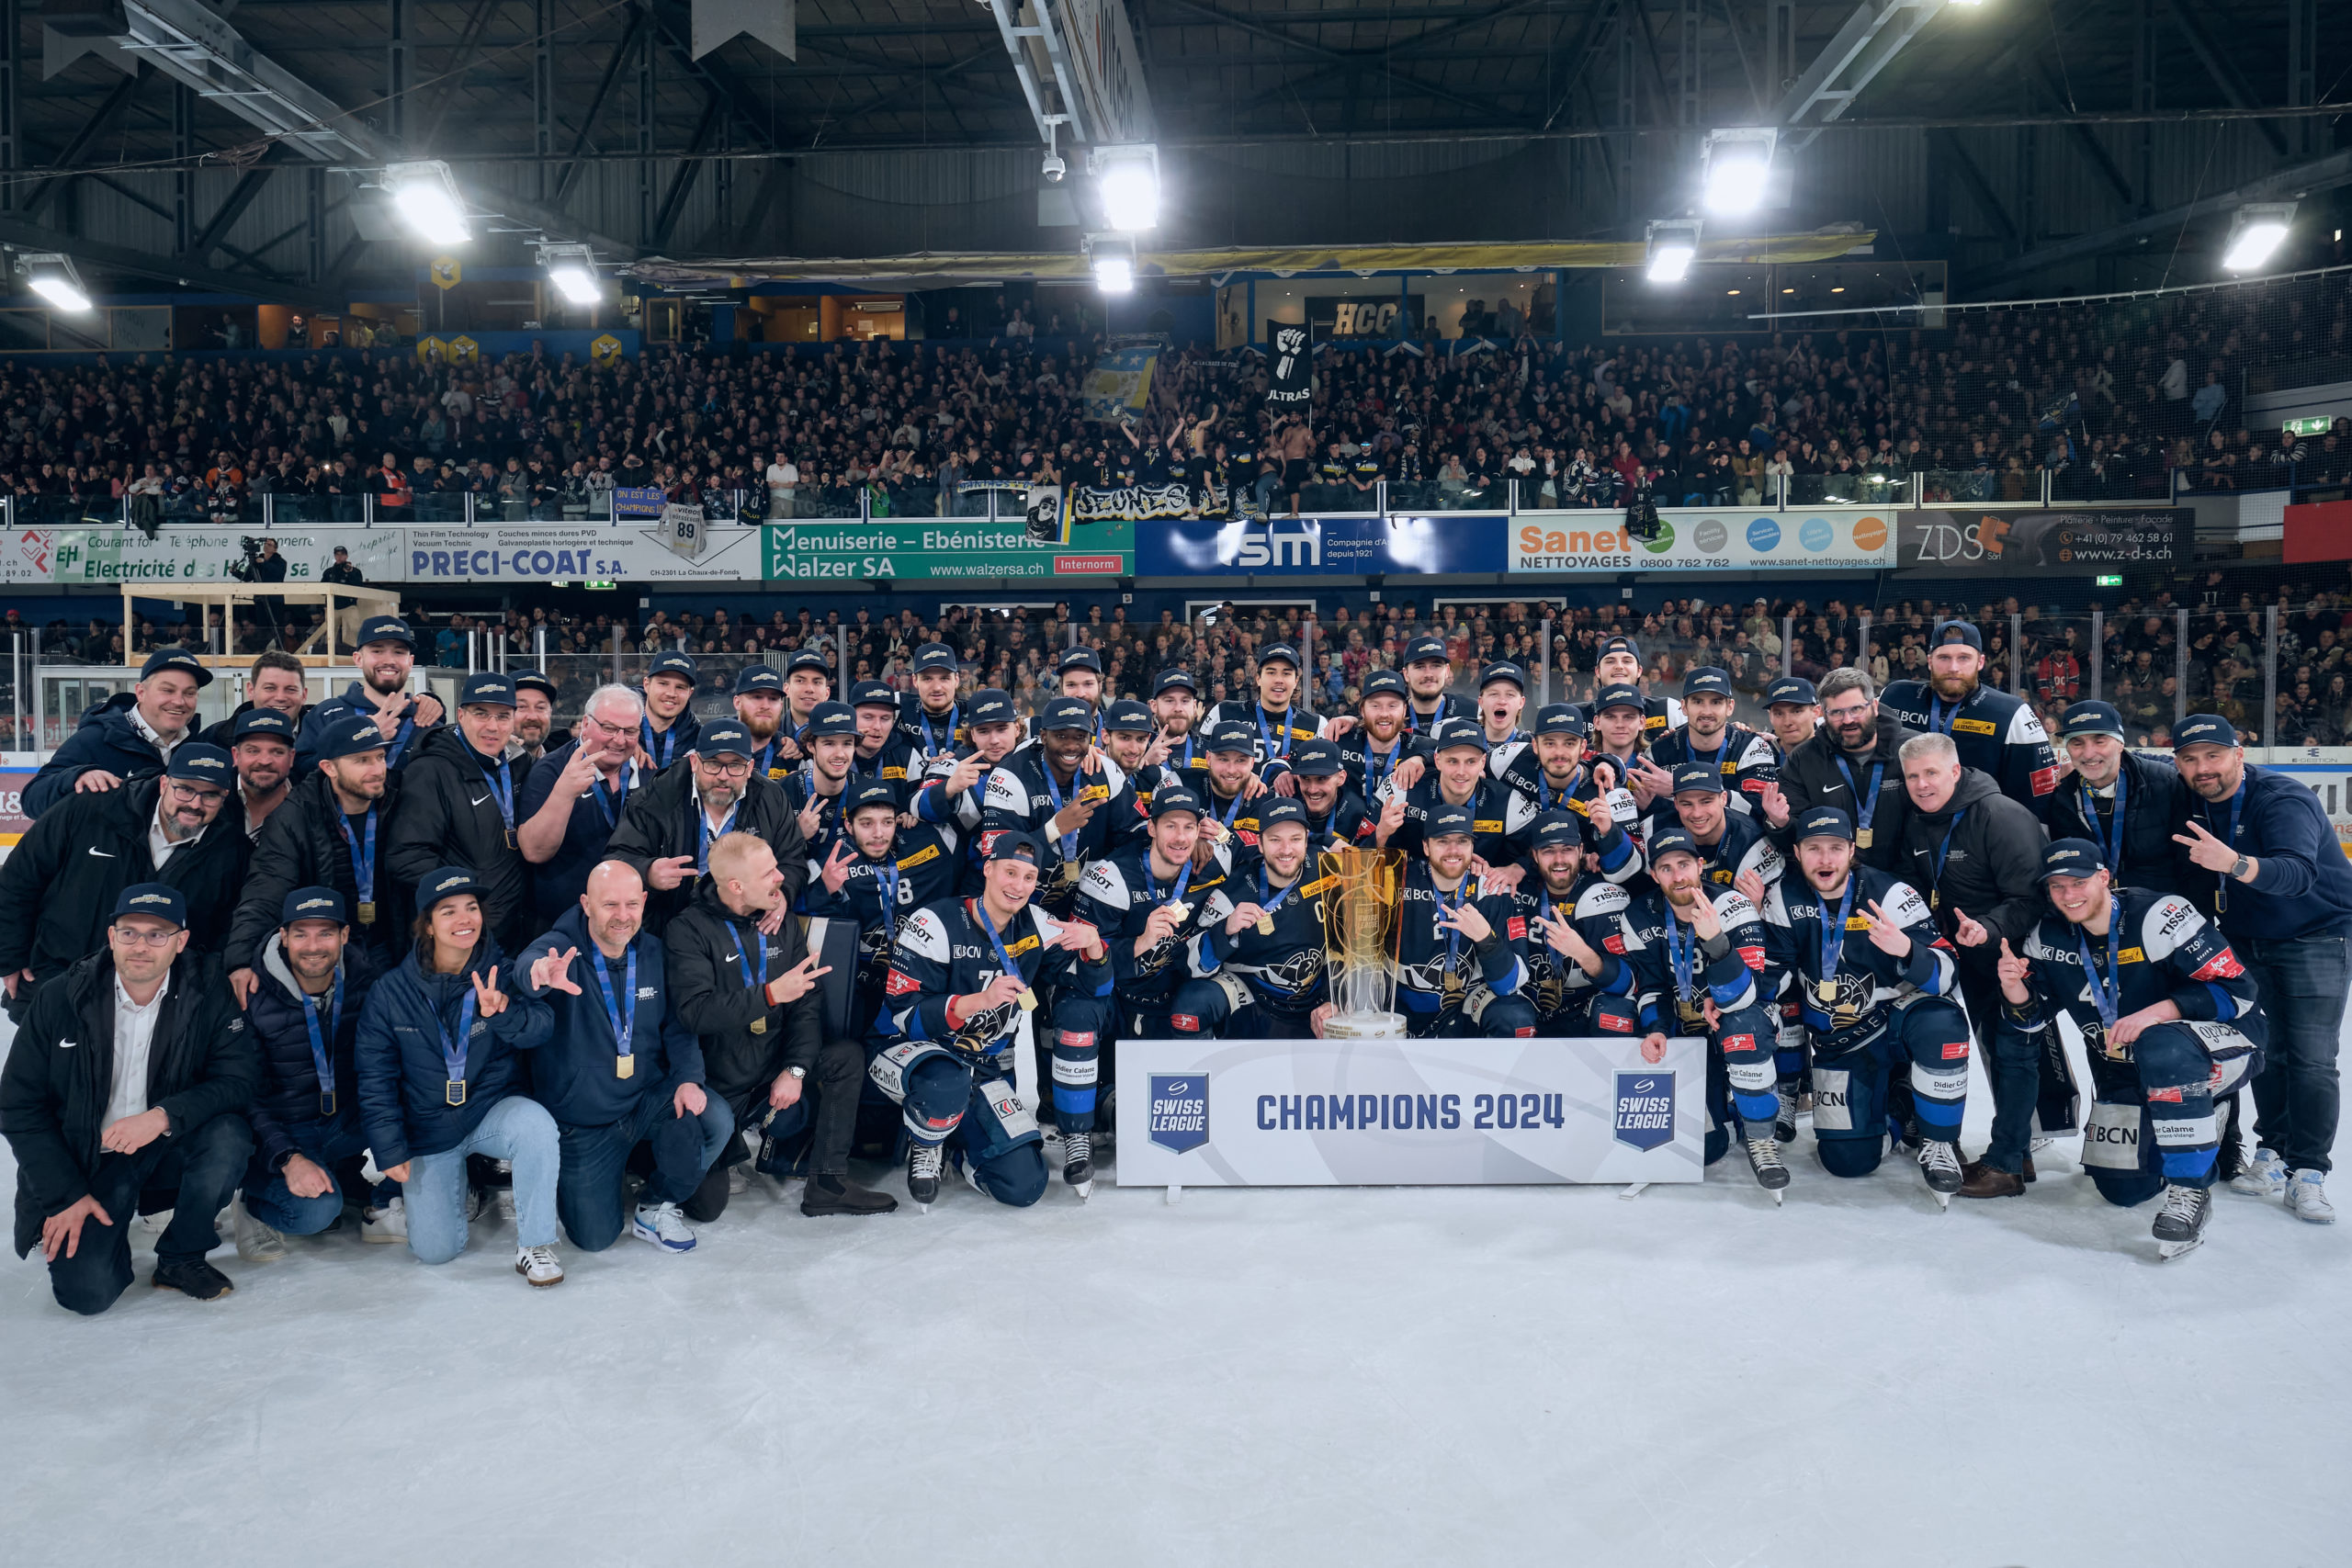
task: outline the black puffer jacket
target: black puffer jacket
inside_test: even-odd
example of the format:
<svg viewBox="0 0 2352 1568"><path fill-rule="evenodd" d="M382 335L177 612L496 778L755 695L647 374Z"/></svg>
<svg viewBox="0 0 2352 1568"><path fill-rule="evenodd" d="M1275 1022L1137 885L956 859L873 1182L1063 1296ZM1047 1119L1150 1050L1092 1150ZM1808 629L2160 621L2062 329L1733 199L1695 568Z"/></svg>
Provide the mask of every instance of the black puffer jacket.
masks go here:
<svg viewBox="0 0 2352 1568"><path fill-rule="evenodd" d="M481 761L458 728L454 727L427 732L403 773L399 805L390 830L389 865L395 881L413 888L444 865L460 865L471 869L482 884L481 897L488 930L503 950L516 951L531 933L527 867L519 849L509 844L509 831ZM519 786L519 773L510 767L510 775Z"/></svg>
<svg viewBox="0 0 2352 1568"><path fill-rule="evenodd" d="M645 878L654 860L697 854L700 843L691 762L665 770L650 785L634 792L606 845L608 856L628 863ZM736 829L755 833L769 844L783 873L786 903L796 900L808 881L806 841L783 787L754 773L749 781L734 818ZM695 898L695 882L691 878L670 891L649 890L644 929L664 936L668 924Z"/></svg>
<svg viewBox="0 0 2352 1568"><path fill-rule="evenodd" d="M273 1173L297 1150L288 1128L321 1119L321 1088L297 981L282 952L278 933L270 933L256 961L258 981L246 1013L262 1066L249 1114L254 1134L257 1158ZM357 1113L355 1047L361 1012L380 970L368 952L353 941L345 947L340 1018L328 1046L338 1114Z"/></svg>
<svg viewBox="0 0 2352 1568"><path fill-rule="evenodd" d="M324 886L341 892L353 920L352 939L374 953L379 969L397 962L408 948L412 889L398 883L389 871L389 840L402 775L388 772L386 794L378 806L375 900L378 919L371 924L359 924L357 886L349 849L337 824L341 811L328 778L316 771L295 785L286 801L267 818L254 845L222 953L229 969L255 967L261 947L277 930L286 895L302 887Z"/></svg>
<svg viewBox="0 0 2352 1568"><path fill-rule="evenodd" d="M1996 968L2003 937L2018 951L2038 924L2046 902L2041 865L2045 835L2035 811L2005 795L1989 773L1965 767L1951 797L1939 813L1913 811L1905 827L1905 863L1900 874L1917 889L1936 894L1936 922L1945 937L1953 938L1962 912L1988 929L1989 940L1974 948L1953 942L1962 975L1973 982L1989 981ZM1935 874L1940 857L1943 876Z"/></svg>

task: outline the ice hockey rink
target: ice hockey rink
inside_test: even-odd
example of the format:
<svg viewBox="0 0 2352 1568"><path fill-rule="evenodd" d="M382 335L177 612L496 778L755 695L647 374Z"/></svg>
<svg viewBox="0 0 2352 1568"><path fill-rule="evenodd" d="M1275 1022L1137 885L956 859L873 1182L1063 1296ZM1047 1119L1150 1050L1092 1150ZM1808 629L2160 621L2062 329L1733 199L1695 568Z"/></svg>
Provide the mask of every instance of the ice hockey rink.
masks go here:
<svg viewBox="0 0 2352 1568"><path fill-rule="evenodd" d="M207 1306L146 1286L153 1238L141 1233L138 1281L113 1313L85 1322L53 1305L39 1259L0 1265L0 1466L9 1474L6 1560L27 1565L131 1562L1611 1563L1739 1565L2340 1564L2352 1560L2352 1280L2344 1231L2299 1224L2280 1205L2223 1193L2202 1250L2160 1265L2142 1211L2115 1211L2095 1198L2065 1140L2042 1151L2030 1197L1938 1210L1907 1165L1851 1184L1819 1174L1804 1134L1779 1212L1734 1156L1698 1187L1310 1190L1098 1190L1084 1206L1057 1183L1035 1210L1008 1212L954 1184L931 1213L814 1222L763 1180L681 1258L625 1241L600 1257L565 1247L566 1284L533 1292L511 1272L511 1225L485 1220L466 1257L439 1269L338 1233L266 1268L217 1253L237 1292Z"/></svg>

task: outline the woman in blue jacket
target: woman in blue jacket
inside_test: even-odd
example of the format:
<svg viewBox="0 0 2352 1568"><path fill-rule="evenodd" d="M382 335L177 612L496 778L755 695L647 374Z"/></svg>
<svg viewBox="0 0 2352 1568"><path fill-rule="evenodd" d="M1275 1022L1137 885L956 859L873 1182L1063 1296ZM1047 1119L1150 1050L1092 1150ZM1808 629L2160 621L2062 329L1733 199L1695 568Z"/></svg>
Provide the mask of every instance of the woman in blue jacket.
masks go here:
<svg viewBox="0 0 2352 1568"><path fill-rule="evenodd" d="M564 1278L555 1250L559 1132L546 1110L518 1091L519 1053L542 1046L552 1034L552 1010L516 985L502 990L498 973L505 956L484 928L478 879L464 867L443 867L419 885L413 949L371 990L360 1020L356 1047L357 1091L370 1150L385 1176L402 1184L410 1248L424 1262L438 1264L458 1257L468 1240L466 1156L474 1152L512 1162L518 1245L515 1268L534 1287L557 1285Z"/></svg>

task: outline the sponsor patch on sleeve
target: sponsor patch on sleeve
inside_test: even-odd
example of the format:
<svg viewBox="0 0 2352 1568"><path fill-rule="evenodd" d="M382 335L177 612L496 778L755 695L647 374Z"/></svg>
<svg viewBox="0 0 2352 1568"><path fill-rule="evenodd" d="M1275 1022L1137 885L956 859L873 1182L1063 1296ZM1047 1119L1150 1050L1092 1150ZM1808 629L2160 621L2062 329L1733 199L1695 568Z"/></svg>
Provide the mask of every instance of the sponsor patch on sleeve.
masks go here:
<svg viewBox="0 0 2352 1568"><path fill-rule="evenodd" d="M1737 951L1744 964L1753 971L1761 972L1765 965L1766 960L1765 949L1759 946L1740 946Z"/></svg>
<svg viewBox="0 0 2352 1568"><path fill-rule="evenodd" d="M2207 982L2241 977L2245 972L2242 963L2235 958L2233 950L2225 947L2193 974L2192 978L2199 982Z"/></svg>
<svg viewBox="0 0 2352 1568"><path fill-rule="evenodd" d="M2058 780L2057 769L2053 766L2035 770L2030 776L2031 793L2037 796L2051 795L2056 787Z"/></svg>
<svg viewBox="0 0 2352 1568"><path fill-rule="evenodd" d="M1527 923L1524 918L1520 916L1512 916L1507 920L1506 936L1509 941L1521 941L1525 939L1527 932Z"/></svg>
<svg viewBox="0 0 2352 1568"><path fill-rule="evenodd" d="M1614 954L1622 955L1625 951L1624 940L1622 933L1612 933L1604 939L1603 945L1607 951Z"/></svg>
<svg viewBox="0 0 2352 1568"><path fill-rule="evenodd" d="M886 994L892 998L899 998L917 993L921 990L920 983L911 976L894 966L888 973L886 982Z"/></svg>
<svg viewBox="0 0 2352 1568"><path fill-rule="evenodd" d="M2144 1099L2150 1102L2180 1103L2183 1100L2183 1089L2177 1086L2146 1089Z"/></svg>

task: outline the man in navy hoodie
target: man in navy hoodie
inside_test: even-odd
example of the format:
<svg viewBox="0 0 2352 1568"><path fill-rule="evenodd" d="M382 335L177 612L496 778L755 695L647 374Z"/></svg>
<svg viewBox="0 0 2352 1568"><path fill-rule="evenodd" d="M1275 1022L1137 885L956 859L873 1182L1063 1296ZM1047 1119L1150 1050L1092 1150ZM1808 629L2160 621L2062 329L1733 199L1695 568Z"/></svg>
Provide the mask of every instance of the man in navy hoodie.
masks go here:
<svg viewBox="0 0 2352 1568"><path fill-rule="evenodd" d="M534 1093L557 1122L561 1144L557 1213L575 1245L591 1252L609 1247L621 1232L625 1212L624 1176L630 1154L640 1142L650 1145L654 1168L636 1203L630 1234L667 1253L688 1252L696 1241L679 1213L734 1133L734 1117L724 1100L707 1092L701 1043L667 1006L663 944L642 930L647 891L635 870L625 862L608 859L590 873L579 904L522 951L530 993L551 1003L555 1033L533 1061Z"/></svg>

